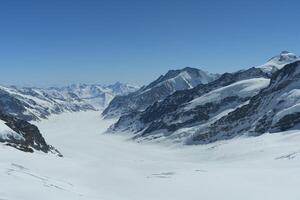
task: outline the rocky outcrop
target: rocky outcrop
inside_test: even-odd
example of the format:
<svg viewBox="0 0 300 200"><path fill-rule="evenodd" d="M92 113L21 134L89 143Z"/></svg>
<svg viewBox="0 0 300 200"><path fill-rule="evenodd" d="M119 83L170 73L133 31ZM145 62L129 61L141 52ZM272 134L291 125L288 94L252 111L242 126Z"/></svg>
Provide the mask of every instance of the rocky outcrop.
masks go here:
<svg viewBox="0 0 300 200"><path fill-rule="evenodd" d="M208 129L200 131L192 136L190 142L193 143L204 143L211 142L222 139L228 139L242 134L253 135L259 135L268 132L272 133L294 129L299 129L300 125L299 115L300 117L300 108L300 61L295 62L287 65L280 70L276 72L272 78L268 87L264 89L257 95L250 99L249 103L237 109L213 123Z"/></svg>
<svg viewBox="0 0 300 200"><path fill-rule="evenodd" d="M241 105L259 92L262 88L267 86L269 82L268 75L261 70L256 68L250 68L250 69L233 73L225 73L218 79L207 84L201 84L194 88L188 90L178 91L167 97L164 101L156 102L144 111L138 111L130 113L131 114L121 116L117 123L110 127L109 132L120 132L129 131L135 133L135 138L142 137L146 137L156 135L170 136L176 131L182 128L196 126L207 123L216 116L229 109L235 108ZM248 89L247 93L242 91Z"/></svg>
<svg viewBox="0 0 300 200"><path fill-rule="evenodd" d="M239 135L257 136L266 133L272 133L296 129L300 129L300 62L298 57L288 52L283 52L279 55L272 58L264 65L233 73L226 73L214 81L204 84L200 84L191 89L177 91L161 100L156 102L149 106L144 110L135 110L126 114L121 116L117 122L109 128L108 132L115 133L129 132L133 133L133 138L140 141L151 141L170 140L187 144L203 144L225 139L229 139Z"/></svg>
<svg viewBox="0 0 300 200"><path fill-rule="evenodd" d="M28 122L6 114L0 113L0 123L1 128L0 133L0 142L7 144L5 145L11 146L22 151L27 152L41 151L45 153L52 153L62 157L62 154L52 146L47 144L45 140L37 127L33 125Z"/></svg>

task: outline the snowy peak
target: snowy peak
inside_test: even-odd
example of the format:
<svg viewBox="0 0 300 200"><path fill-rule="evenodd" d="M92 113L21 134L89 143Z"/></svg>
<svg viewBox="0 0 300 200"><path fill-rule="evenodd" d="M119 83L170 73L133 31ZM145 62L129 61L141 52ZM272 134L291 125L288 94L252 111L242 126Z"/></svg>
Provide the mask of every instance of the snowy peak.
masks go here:
<svg viewBox="0 0 300 200"><path fill-rule="evenodd" d="M68 86L47 88L44 90L54 91L58 91L62 92L63 91L69 93L73 93L80 97L84 98L88 98L99 95L99 93L110 93L116 95L124 95L135 91L140 88L124 83L117 82L114 84L109 85L93 84L73 84Z"/></svg>
<svg viewBox="0 0 300 200"><path fill-rule="evenodd" d="M234 73L226 73L216 80L206 84L201 84L191 89L178 91L170 95L161 101L158 101L151 105L145 110L132 112L121 116L117 123L111 126L108 131L113 133L130 132L134 134L133 138L140 142L145 141L161 141L170 140L174 142L182 142L185 144L198 144L214 142L219 140L230 139L236 136L245 135L252 135L257 136L268 132L272 133L290 130L299 130L300 124L300 61L297 56L288 52L282 52L279 56L273 57L269 62L277 63L277 67L281 64L286 63L281 69L276 67L276 72L268 75L259 68L252 68Z"/></svg>
<svg viewBox="0 0 300 200"><path fill-rule="evenodd" d="M269 60L270 61L280 63L280 62L284 63L287 62L291 62L297 59L298 57L297 55L288 51L282 51L280 54L280 55L274 57Z"/></svg>
<svg viewBox="0 0 300 200"><path fill-rule="evenodd" d="M300 80L300 61L296 61L286 65L272 76L269 86L262 90L256 95L249 100L249 103L233 111L215 122L207 129L197 133L197 135L192 136L193 140L201 143L206 142L210 142L222 139L229 139L238 135L246 134L247 135L260 135L268 132L272 133L290 130L298 130L300 126L300 92L299 88Z"/></svg>
<svg viewBox="0 0 300 200"><path fill-rule="evenodd" d="M258 67L262 69L264 71L270 74L272 74L276 71L284 67L284 66L297 60L299 60L299 58L296 54L286 51L282 51L279 55L275 56L268 60L268 62L263 65L259 66Z"/></svg>
<svg viewBox="0 0 300 200"><path fill-rule="evenodd" d="M200 84L205 84L215 80L220 76L216 74L211 74L203 71L199 69L189 67L185 67L185 68L177 70L169 70L165 75L161 75L159 78L152 82L148 85L143 87L139 90L135 92L125 96L118 96L112 100L108 107L104 110L103 115L108 118L121 116L121 115L129 113L133 111L139 111L144 110L155 102L160 101L177 91L189 89L193 88Z"/></svg>
<svg viewBox="0 0 300 200"><path fill-rule="evenodd" d="M117 95L124 95L137 90L137 88L124 83L116 83L116 84L105 86L98 84L74 84L69 86L61 87L42 88L14 87L15 86L10 87L0 86L0 110L4 113L16 116L21 119L29 121L43 119L52 114L58 114L64 112L72 112L102 109L107 106L112 99Z"/></svg>
<svg viewBox="0 0 300 200"><path fill-rule="evenodd" d="M167 84L172 87L174 91L192 88L201 83L204 84L208 83L214 80L219 77L219 75L206 72L199 69L189 67L185 67L185 68L177 70L169 70L166 74L161 76L156 80L151 83L143 89L145 91L149 89L155 87L160 86L163 84Z"/></svg>
<svg viewBox="0 0 300 200"><path fill-rule="evenodd" d="M125 95L136 91L140 88L139 87L124 83L118 82L114 83L116 84L108 85L107 88L108 88L116 95Z"/></svg>
<svg viewBox="0 0 300 200"><path fill-rule="evenodd" d="M135 134L134 138L140 140L156 140L173 139L178 142L186 137L185 133L181 132L189 128L198 126L203 127L208 126L208 124L247 102L251 97L259 93L260 90L268 86L269 82L268 76L259 69L255 68L249 68L251 69L239 71L235 73L225 73L219 78L207 84L200 84L192 89L178 91L170 95L163 100L150 105L145 111L134 112L121 116L118 122L113 125L108 131L115 132L131 132Z"/></svg>
<svg viewBox="0 0 300 200"><path fill-rule="evenodd" d="M115 95L125 95L134 91L138 90L138 87L123 83L117 82L116 83L111 85L91 84L74 84L67 86L58 88L54 88L44 89L43 90L52 95L61 95L62 97L69 98L73 98L78 97L76 98L82 101L85 101L90 104L94 107L99 109L100 108L105 108Z"/></svg>
<svg viewBox="0 0 300 200"><path fill-rule="evenodd" d="M89 84L77 84L61 88L58 89L66 95L64 96L76 96L81 100L85 101L94 107L98 109L101 109L106 107L113 98L117 95L126 95L139 89L138 87L123 83L117 82L116 83L111 85Z"/></svg>

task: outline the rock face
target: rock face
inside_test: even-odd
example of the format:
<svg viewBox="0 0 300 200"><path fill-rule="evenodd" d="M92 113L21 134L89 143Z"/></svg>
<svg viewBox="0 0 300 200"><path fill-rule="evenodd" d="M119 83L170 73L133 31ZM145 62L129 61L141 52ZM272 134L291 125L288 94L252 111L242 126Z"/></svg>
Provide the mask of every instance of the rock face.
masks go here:
<svg viewBox="0 0 300 200"><path fill-rule="evenodd" d="M173 133L182 128L204 124L210 121L211 119L243 104L262 89L267 86L269 82L268 75L261 70L256 68L251 68L251 69L234 73L228 73L224 74L218 79L207 84L201 84L194 88L188 90L178 91L167 97L164 101L157 102L150 106L144 111L137 111L121 117L118 122L111 127L109 131L116 132L130 131L136 133L135 138L145 137L149 138L153 138L174 136Z"/></svg>
<svg viewBox="0 0 300 200"><path fill-rule="evenodd" d="M52 114L58 114L66 111L71 112L102 109L108 104L115 95L123 95L137 90L137 88L126 84L116 83L116 84L107 86L82 84L73 85L59 88L30 88L8 87L0 86L0 107L3 113L6 113L27 121L37 120L46 118Z"/></svg>
<svg viewBox="0 0 300 200"><path fill-rule="evenodd" d="M283 52L281 56L270 59L289 63L277 69L271 73L263 68L259 67L233 73L226 73L216 80L205 84L201 84L191 89L178 91L167 97L163 101L158 101L141 111L136 110L120 117L117 123L111 126L108 131L113 133L128 132L133 133L133 138L142 141L149 140L157 141L168 140L190 144L207 143L225 139L229 139L239 135L245 135L256 136L264 133L271 132L270 133L300 128L300 61L290 53ZM289 59L290 57L296 60L293 62Z"/></svg>
<svg viewBox="0 0 300 200"><path fill-rule="evenodd" d="M47 153L53 153L62 156L60 152L50 145L48 145L36 126L29 123L28 121L38 120L47 118L50 114L58 114L64 112L73 112L91 110L101 109L108 104L115 95L123 95L137 90L137 88L127 84L117 83L116 84L107 86L82 84L73 85L59 88L32 88L8 87L0 86L0 142L26 152L41 151Z"/></svg>
<svg viewBox="0 0 300 200"><path fill-rule="evenodd" d="M259 94L250 99L249 103L237 109L213 123L207 130L199 132L191 137L191 142L202 143L210 142L222 139L228 139L240 134L259 135L268 132L274 133L275 132L283 131L300 128L300 119L299 121L300 112L300 61L295 62L287 65L273 75L271 79L270 84L267 88L263 89Z"/></svg>
<svg viewBox="0 0 300 200"><path fill-rule="evenodd" d="M52 153L62 157L62 154L52 146L47 144L45 140L41 134L36 126L12 116L6 114L0 113L0 142L4 143L9 146L11 146L22 151L27 152L41 151L45 153Z"/></svg>
<svg viewBox="0 0 300 200"><path fill-rule="evenodd" d="M161 101L162 100L176 91L184 90L193 88L199 84L205 84L210 82L214 80L220 76L216 74L211 74L195 68L186 67L186 68L179 70L171 70L148 85L143 87L137 91L124 96L116 96L110 103L108 107L104 110L103 114L106 118L117 117L122 116L120 115L128 114L132 112L145 110L147 107L157 101Z"/></svg>

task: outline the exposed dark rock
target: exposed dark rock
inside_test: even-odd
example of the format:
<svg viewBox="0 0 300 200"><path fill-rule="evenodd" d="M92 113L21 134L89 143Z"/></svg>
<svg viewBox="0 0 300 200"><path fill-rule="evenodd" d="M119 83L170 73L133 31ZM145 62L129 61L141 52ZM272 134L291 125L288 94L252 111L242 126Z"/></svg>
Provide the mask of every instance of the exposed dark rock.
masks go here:
<svg viewBox="0 0 300 200"><path fill-rule="evenodd" d="M229 85L239 81L255 78L269 78L269 75L256 68L249 68L251 69L241 71L234 73L225 73L218 79L207 84L201 84L189 90L177 91L163 100L155 103L143 111L139 111L131 112L130 114L121 116L117 123L112 126L109 131L115 132L124 131L130 131L138 134L135 138L140 137L144 137L149 135L153 135L157 133L164 133L164 135L171 135L173 132L185 127L193 127L193 126L207 123L212 117L225 110L230 108L234 108L249 100L251 96L246 98L241 98L237 96L229 96L219 101L221 102L210 102L197 106L192 109L186 109L187 103L212 91Z"/></svg>
<svg viewBox="0 0 300 200"><path fill-rule="evenodd" d="M49 152L59 155L57 156L62 156L62 154L56 149L52 146L47 144L45 140L36 126L31 124L28 122L6 114L0 113L0 120L4 121L7 126L13 131L20 135L21 137L16 138L11 136L7 138L0 138L0 142L2 142L9 146L11 146L25 152L34 152L34 150L41 151L45 153L49 153Z"/></svg>
<svg viewBox="0 0 300 200"><path fill-rule="evenodd" d="M131 112L142 111L157 101L160 101L177 91L189 89L194 87L202 83L205 84L214 80L220 76L215 74L210 74L201 70L193 68L187 67L180 70L171 70L163 76L160 76L159 78L148 85L143 87L139 90L133 93L131 93L125 96L116 96L102 114L104 116L107 118L114 117L118 117L122 115L130 114ZM188 76L189 78L184 77Z"/></svg>
<svg viewBox="0 0 300 200"><path fill-rule="evenodd" d="M287 102L282 99L282 95L288 94L288 93L299 89L300 81L300 61L295 62L287 65L283 68L275 73L271 78L270 85L255 96L251 98L249 104L243 106L230 113L217 121L209 127L206 131L193 136L192 143L212 142L221 139L227 139L246 133L249 135L259 135L268 132L273 132L284 131L299 127L300 123L300 114L296 111L290 114L284 115L278 122L274 122L274 117L281 111L294 106L294 102ZM294 98L293 101L297 101Z"/></svg>
<svg viewBox="0 0 300 200"><path fill-rule="evenodd" d="M275 125L273 125L271 130L269 131L273 133L274 132L290 130L294 128L300 128L295 126L300 124L300 112L294 112L296 113L289 114L280 119Z"/></svg>

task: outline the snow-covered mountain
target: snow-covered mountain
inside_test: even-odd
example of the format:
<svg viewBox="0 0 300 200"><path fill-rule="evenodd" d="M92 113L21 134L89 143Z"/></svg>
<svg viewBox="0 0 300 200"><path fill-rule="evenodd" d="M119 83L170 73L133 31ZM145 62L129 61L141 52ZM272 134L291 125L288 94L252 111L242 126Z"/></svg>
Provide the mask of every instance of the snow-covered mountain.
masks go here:
<svg viewBox="0 0 300 200"><path fill-rule="evenodd" d="M157 139L161 137L170 137L174 138L175 133L174 132L182 128L190 127L204 124L209 122L214 119L223 115L246 102L263 88L267 86L269 82L268 75L258 68L249 68L251 69L241 71L234 73L225 73L218 79L207 84L201 84L192 89L186 90L178 91L164 99L163 101L157 102L150 106L144 111L130 113L130 114L121 116L117 123L110 127L109 131L116 132L120 132L129 131L135 133L135 138Z"/></svg>
<svg viewBox="0 0 300 200"><path fill-rule="evenodd" d="M275 132L298 128L300 110L297 107L300 100L298 93L300 72L300 61L291 62L286 56L293 57L291 53L282 52L281 55L288 64L280 68L278 64L275 72L271 73L260 67L255 67L230 74L226 73L216 80L206 84L201 84L191 89L178 91L161 101L156 102L143 111L137 111L121 116L117 123L110 127L108 132L129 132L134 133L134 139L143 140L164 140L171 139L174 141L191 144L212 142L217 140L231 138L237 135L245 134L256 135L268 132ZM270 60L281 60L275 57Z"/></svg>
<svg viewBox="0 0 300 200"><path fill-rule="evenodd" d="M261 91L259 94L250 99L249 103L237 109L213 123L206 131L199 132L191 138L193 142L201 143L215 141L219 139L226 139L231 138L237 135L259 135L270 131L271 133L296 129L296 130L300 128L300 61L296 61L285 66L272 76L269 86Z"/></svg>
<svg viewBox="0 0 300 200"><path fill-rule="evenodd" d="M219 77L219 75L206 72L202 71L203 70L187 67L179 70L169 70L166 74L161 76L157 79L148 85L143 87L139 90L133 93L123 96L116 96L111 102L108 107L104 110L103 114L106 118L117 117L129 113L133 111L140 111L146 109L150 105L157 101L160 101L176 91L190 89L200 84L205 84L210 82L214 80Z"/></svg>
<svg viewBox="0 0 300 200"><path fill-rule="evenodd" d="M242 137L227 141L221 141L210 144L185 147L174 144L170 148L165 144L146 145L129 141L127 136L114 136L107 134L102 134L112 121L99 118L99 112L94 111L86 112L64 113L36 123L47 140L57 147L64 154L63 158L42 154L38 152L31 154L19 152L0 144L0 197L4 200L34 200L38 199L49 200L57 199L70 200L179 200L187 199L192 200L206 199L211 200L284 200L300 200L299 190L300 180L299 166L300 162L300 153L299 149L300 137L299 131L292 131L287 133L267 134L257 137Z"/></svg>
<svg viewBox="0 0 300 200"><path fill-rule="evenodd" d="M0 108L3 113L7 113L28 121L47 118L51 114L58 114L66 111L71 112L91 110L102 109L111 101L114 96L127 94L137 90L138 88L127 84L117 83L112 85L104 86L97 84L76 84L64 87L38 88L28 88L0 86Z"/></svg>
<svg viewBox="0 0 300 200"><path fill-rule="evenodd" d="M0 114L0 138L0 142L26 152L32 152L35 150L41 151L46 153L50 152L61 155L55 148L47 144L36 126L33 125L26 121L35 121L48 118L52 114L59 114L65 112L73 112L103 109L111 100L116 95L123 95L137 90L139 88L126 84L118 83L106 86L98 85L79 84L58 88L28 88L0 86Z"/></svg>
<svg viewBox="0 0 300 200"><path fill-rule="evenodd" d="M126 95L130 93L134 92L139 89L137 86L133 86L131 85L118 82L114 84L105 86L106 85L94 84L74 84L69 86L58 88L54 88L54 87L42 90L52 96L64 99L66 97L71 99L75 97L75 98L93 106L94 108L101 109L105 108L114 97L118 95Z"/></svg>
<svg viewBox="0 0 300 200"><path fill-rule="evenodd" d="M219 77L186 89L180 89L165 97L150 104L147 108L128 112L115 123L116 119L109 120L99 117L99 111L95 109L105 104L105 97L97 95L102 92L122 95L124 89L121 83L114 87L104 89L100 86L90 85L73 85L62 88L50 88L46 89L32 88L0 87L0 199L18 200L23 199L72 199L88 200L109 199L123 200L142 199L146 200L159 199L213 199L249 200L256 199L283 199L296 200L300 198L299 189L300 133L300 61L293 61L271 72L259 67L224 74ZM144 87L140 91L152 91L151 95L160 94L160 89L165 87L155 86L161 84L165 86L164 81L173 83L170 78L162 79L150 87ZM169 141L169 143L150 145L144 145L130 141L132 137L139 141ZM132 134L122 134L115 136L104 134L108 126L111 132L120 133L129 132ZM37 118L33 125L18 118L26 116L30 119ZM44 137L62 152L62 154L46 142ZM181 144L204 144L185 147ZM14 148L27 152L35 152L30 154L17 151ZM62 113L44 119L53 113ZM88 112L64 112L86 110ZM237 136L258 136L256 137L235 137ZM42 152L58 156L46 155ZM188 82L193 83L192 77ZM199 193L199 186L203 188ZM12 113L14 116L4 113Z"/></svg>
<svg viewBox="0 0 300 200"><path fill-rule="evenodd" d="M275 56L268 60L268 62L260 66L257 67L260 68L264 71L270 74L272 74L286 65L293 62L298 60L300 59L296 54L286 51L282 51L279 55Z"/></svg>
<svg viewBox="0 0 300 200"><path fill-rule="evenodd" d="M45 140L36 126L12 116L0 113L0 143L4 143L5 145L10 146L25 152L41 151L45 153L49 153L50 152L55 154L59 156L62 156L59 151L52 146L47 144Z"/></svg>

